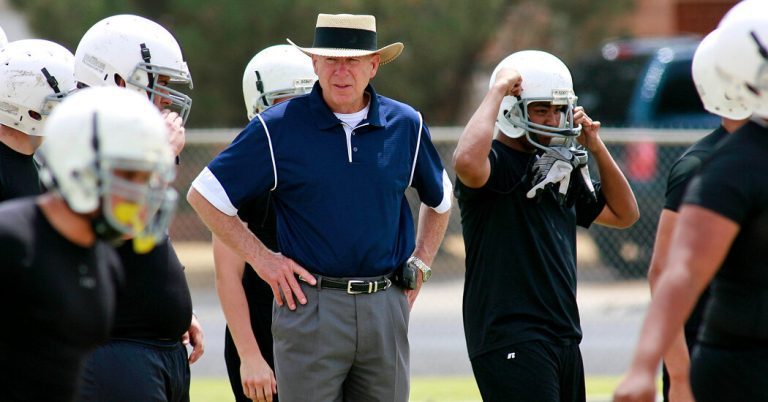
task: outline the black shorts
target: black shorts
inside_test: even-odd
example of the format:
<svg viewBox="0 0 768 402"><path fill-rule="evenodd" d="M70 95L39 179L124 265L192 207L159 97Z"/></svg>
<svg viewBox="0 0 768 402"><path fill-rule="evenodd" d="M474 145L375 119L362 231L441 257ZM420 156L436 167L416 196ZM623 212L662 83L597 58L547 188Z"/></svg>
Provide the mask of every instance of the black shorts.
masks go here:
<svg viewBox="0 0 768 402"><path fill-rule="evenodd" d="M564 346L541 341L534 341L512 345L471 359L474 375L484 402L505 401L532 402L584 402L586 398L583 362L579 347L576 343Z"/></svg>
<svg viewBox="0 0 768 402"><path fill-rule="evenodd" d="M189 402L190 371L186 348L180 341L130 340L111 340L95 350L86 360L81 378L78 402L98 402L102 401L121 402Z"/></svg>
<svg viewBox="0 0 768 402"><path fill-rule="evenodd" d="M765 379L768 374L768 348L743 348L733 349L721 348L699 343L695 349L692 356L690 380L693 392L697 402L714 402L718 401L741 402L768 402L768 386Z"/></svg>

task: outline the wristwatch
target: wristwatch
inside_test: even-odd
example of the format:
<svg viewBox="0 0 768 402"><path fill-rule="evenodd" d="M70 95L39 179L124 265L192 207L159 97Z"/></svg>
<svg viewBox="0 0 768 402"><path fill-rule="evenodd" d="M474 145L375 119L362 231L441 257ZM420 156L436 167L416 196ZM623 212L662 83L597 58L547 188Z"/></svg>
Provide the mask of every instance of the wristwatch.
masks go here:
<svg viewBox="0 0 768 402"><path fill-rule="evenodd" d="M411 256L407 261L408 265L409 265L418 269L422 272L423 276L423 282L427 282L431 276L432 272L430 267L422 261L422 260L415 256Z"/></svg>

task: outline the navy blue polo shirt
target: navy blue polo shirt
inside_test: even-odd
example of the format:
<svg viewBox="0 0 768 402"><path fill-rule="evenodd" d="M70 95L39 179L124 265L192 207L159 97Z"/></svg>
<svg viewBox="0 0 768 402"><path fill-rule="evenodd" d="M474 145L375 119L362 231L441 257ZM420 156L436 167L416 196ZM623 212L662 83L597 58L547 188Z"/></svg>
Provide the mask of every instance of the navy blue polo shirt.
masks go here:
<svg viewBox="0 0 768 402"><path fill-rule="evenodd" d="M451 184L419 113L407 105L379 95L369 85L366 90L370 96L368 116L356 126L348 140L341 122L323 101L321 89L317 83L310 94L297 97L269 108L251 122L228 147L208 165L193 183L193 187L221 211L231 216L249 200L272 190L280 251L313 273L334 277L375 276L389 273L411 255L415 245L413 220L404 192L410 186L414 187L423 203L442 214L450 209Z"/></svg>

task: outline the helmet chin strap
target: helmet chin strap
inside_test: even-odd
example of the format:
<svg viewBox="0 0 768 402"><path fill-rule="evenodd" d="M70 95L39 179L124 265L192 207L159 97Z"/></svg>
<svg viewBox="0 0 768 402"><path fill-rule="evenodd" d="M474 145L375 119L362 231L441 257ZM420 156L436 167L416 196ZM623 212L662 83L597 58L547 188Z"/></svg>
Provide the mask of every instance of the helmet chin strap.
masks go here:
<svg viewBox="0 0 768 402"><path fill-rule="evenodd" d="M100 211L97 217L91 220L91 226L97 238L111 243L117 246L122 244L124 241L123 239L124 233L118 230L111 225L105 216L103 212Z"/></svg>

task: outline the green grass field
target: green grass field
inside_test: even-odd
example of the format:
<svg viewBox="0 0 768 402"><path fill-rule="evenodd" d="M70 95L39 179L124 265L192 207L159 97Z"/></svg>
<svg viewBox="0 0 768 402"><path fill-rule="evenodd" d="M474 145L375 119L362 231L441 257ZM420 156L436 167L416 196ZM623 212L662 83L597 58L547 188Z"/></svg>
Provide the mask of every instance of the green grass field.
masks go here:
<svg viewBox="0 0 768 402"><path fill-rule="evenodd" d="M481 402L479 392L472 377L413 377L411 384L411 402ZM191 402L229 402L233 400L230 387L227 379L211 378L193 378L191 386ZM587 399L591 401L607 401L620 380L618 376L593 376L586 379Z"/></svg>

